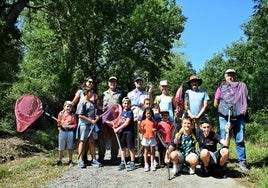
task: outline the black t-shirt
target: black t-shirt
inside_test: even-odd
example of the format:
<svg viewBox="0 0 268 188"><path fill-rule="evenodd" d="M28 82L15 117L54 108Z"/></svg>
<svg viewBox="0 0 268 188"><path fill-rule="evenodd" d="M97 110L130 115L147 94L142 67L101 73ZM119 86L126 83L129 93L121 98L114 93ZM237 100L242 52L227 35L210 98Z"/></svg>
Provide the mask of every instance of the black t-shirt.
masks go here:
<svg viewBox="0 0 268 188"><path fill-rule="evenodd" d="M210 131L210 133L206 138L204 135L202 130L200 129L198 129L194 132L196 132L196 137L199 144L199 146L200 150L204 149L208 149L206 150L213 152L217 151L217 143L220 143L221 138L222 140L221 136L213 131Z"/></svg>

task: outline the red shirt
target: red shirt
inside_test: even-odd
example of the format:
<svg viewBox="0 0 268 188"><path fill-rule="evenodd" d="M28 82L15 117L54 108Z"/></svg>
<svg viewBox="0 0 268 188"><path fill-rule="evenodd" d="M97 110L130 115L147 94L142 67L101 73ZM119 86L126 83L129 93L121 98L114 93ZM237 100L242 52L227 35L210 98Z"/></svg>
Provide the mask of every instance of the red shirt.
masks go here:
<svg viewBox="0 0 268 188"><path fill-rule="evenodd" d="M160 121L157 126L157 129L163 138L166 143L169 143L171 141L173 128L174 127L172 123L173 122L167 121L168 122Z"/></svg>

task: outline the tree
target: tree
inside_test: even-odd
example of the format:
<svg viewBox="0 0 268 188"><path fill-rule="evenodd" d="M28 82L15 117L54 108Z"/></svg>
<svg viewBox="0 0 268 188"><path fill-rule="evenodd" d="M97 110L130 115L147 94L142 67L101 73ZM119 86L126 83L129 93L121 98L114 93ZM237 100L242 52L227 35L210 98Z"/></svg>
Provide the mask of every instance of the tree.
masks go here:
<svg viewBox="0 0 268 188"><path fill-rule="evenodd" d="M180 38L180 35L183 30L183 24L186 19L181 14L180 8L176 6L174 1L168 4L165 0L131 1L112 1L106 0L100 1L90 0L75 1L65 0L57 1L44 1L40 9L33 10L29 9L25 10L23 17L24 24L23 27L24 57L23 61L20 65L19 81L13 85L13 90L10 95L14 100L18 95L18 90L25 92L30 92L38 95L51 108L55 106L62 106L62 101L73 98L77 83L81 83L84 78L90 75L96 80L98 85L106 82L109 76L114 75L118 77L121 83L122 89L129 90L133 84L133 77L138 74L142 76L146 73L149 79L153 81L161 76L163 68L171 70L172 64L170 60L172 43ZM36 6L33 2L32 6Z"/></svg>
<svg viewBox="0 0 268 188"><path fill-rule="evenodd" d="M212 97L219 83L223 80L223 76L224 72L227 68L234 68L237 72L237 76L238 80L246 83L251 97L250 110L254 112L263 109L268 103L268 99L261 97L261 93L266 93L268 89L267 79L265 75L268 71L268 60L267 62L268 54L268 44L267 40L268 34L268 0L259 0L261 1L256 1L255 10L250 20L242 25L242 27L246 36L246 40L241 39L233 43L229 46L222 52L218 54L214 55L214 57L205 64L205 68L201 71L201 75L205 82L204 83Z"/></svg>

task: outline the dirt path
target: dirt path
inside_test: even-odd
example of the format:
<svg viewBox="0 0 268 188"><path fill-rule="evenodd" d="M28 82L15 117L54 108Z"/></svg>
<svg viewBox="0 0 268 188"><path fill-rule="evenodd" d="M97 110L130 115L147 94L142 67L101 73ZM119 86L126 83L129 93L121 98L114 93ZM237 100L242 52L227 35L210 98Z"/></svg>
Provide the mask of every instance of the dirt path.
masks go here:
<svg viewBox="0 0 268 188"><path fill-rule="evenodd" d="M234 180L240 176L237 171L233 169L230 169L228 179L219 179L212 177L201 177L197 175L193 175L183 174L179 176L175 177L170 173L171 177L171 180L168 180L168 172L167 168L161 168L154 172L144 172L142 168L137 168L136 170L127 172L126 170L120 171L117 170L117 166L112 166L106 165L100 168L90 166L85 169L81 169L76 166L73 167L59 178L49 182L47 182L40 187L45 188L74 188L72 187L81 188L92 187L96 188L107 187L111 188L116 187L178 187L188 188L192 187L201 188L208 188L212 187L221 188L240 188L244 187ZM22 156L24 157L30 155L34 151L39 150L39 149L27 142L17 138L18 137L13 137L8 139L1 139L0 142L1 147L0 152L2 154L8 153L15 157ZM106 157L106 161L108 165L108 162L110 150L107 150ZM2 157L2 162L7 159L4 154ZM172 169L170 167L170 172Z"/></svg>
<svg viewBox="0 0 268 188"><path fill-rule="evenodd" d="M139 168L133 171L117 171L117 166L106 166L99 168L90 166L86 169L80 169L76 167L66 173L60 178L48 183L41 187L46 188L61 188L59 187L65 188L74 187L78 188L93 187L103 187L107 188L120 187L180 187L188 188L189 187L204 188L214 187L221 188L232 188L234 187L239 188L244 186L239 185L235 180L231 178L223 179L218 179L211 177L206 178L195 175L182 175L175 177L173 175L171 180L168 180L168 173L167 168L158 169L154 172L144 172L143 168Z"/></svg>
<svg viewBox="0 0 268 188"><path fill-rule="evenodd" d="M158 169L154 172L144 172L143 168L141 167L133 171L118 171L116 166L105 165L104 167L97 167L89 166L85 169L81 169L76 166L73 167L61 177L53 181L47 183L40 187L45 188L84 188L91 187L98 188L107 187L111 188L130 187L166 187L174 187L193 188L191 187L200 188L211 188L209 187L218 188L234 188L232 187L240 188L245 187L236 182L232 177L236 177L231 175L237 173L234 171L229 171L230 176L225 179L220 179L212 177L201 177L195 174L195 175L182 174L178 176L174 177L171 172L172 168L170 168L170 174L171 180L168 180L168 172L167 168L162 168ZM110 152L108 150L105 155L106 163L109 164L108 158Z"/></svg>

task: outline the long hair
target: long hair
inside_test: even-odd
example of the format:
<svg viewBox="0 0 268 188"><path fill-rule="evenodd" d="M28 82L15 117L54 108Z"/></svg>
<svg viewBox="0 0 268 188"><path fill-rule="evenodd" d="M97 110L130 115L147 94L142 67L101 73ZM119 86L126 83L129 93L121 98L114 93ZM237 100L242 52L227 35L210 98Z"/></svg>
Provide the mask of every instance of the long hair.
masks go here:
<svg viewBox="0 0 268 188"><path fill-rule="evenodd" d="M144 109L142 117L142 120L145 120L146 118L146 112L149 111L151 115L152 119L154 119L154 115L153 111L151 107L148 107Z"/></svg>

